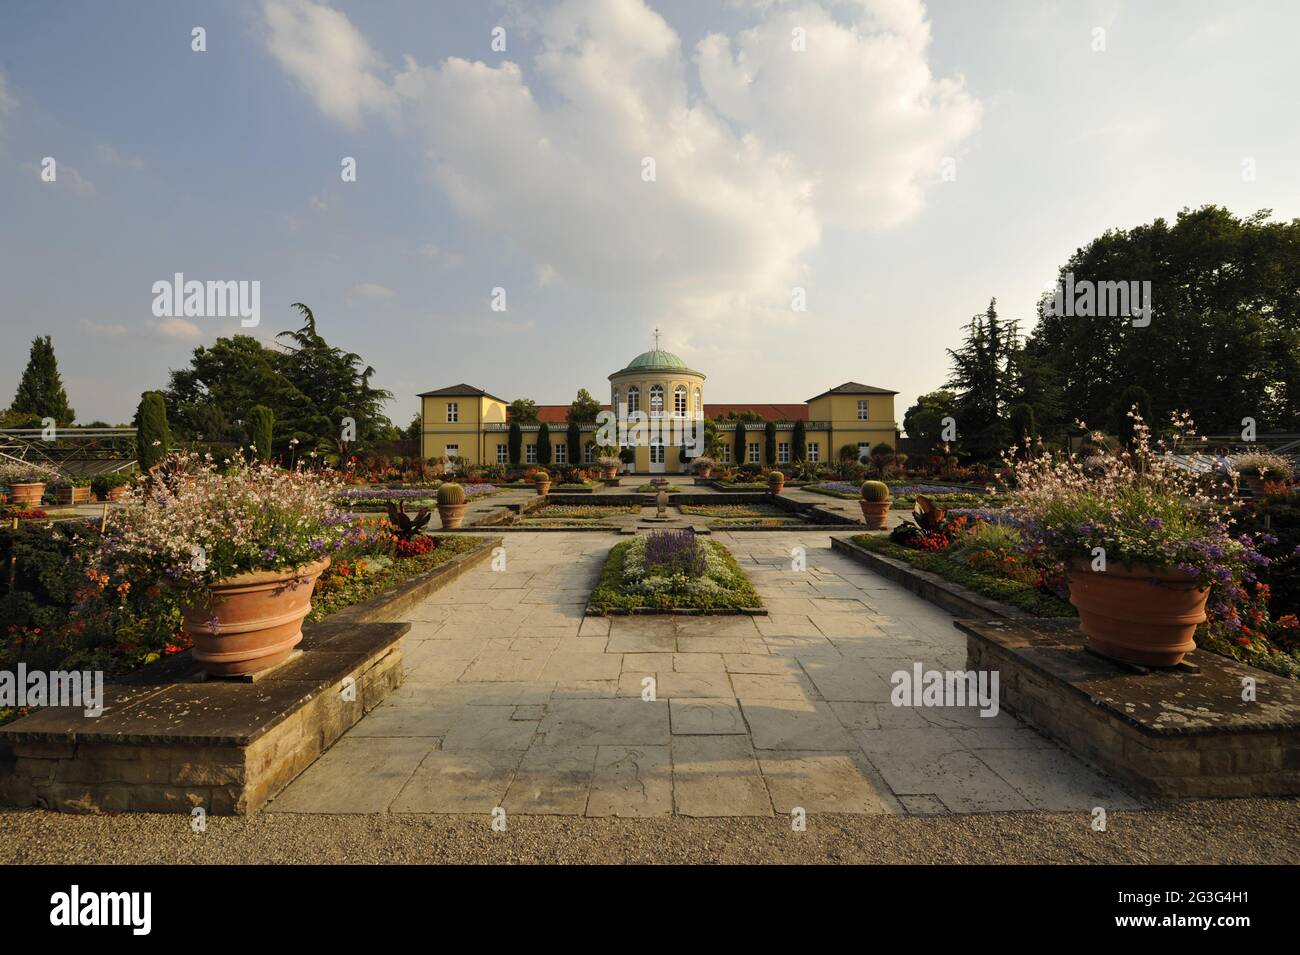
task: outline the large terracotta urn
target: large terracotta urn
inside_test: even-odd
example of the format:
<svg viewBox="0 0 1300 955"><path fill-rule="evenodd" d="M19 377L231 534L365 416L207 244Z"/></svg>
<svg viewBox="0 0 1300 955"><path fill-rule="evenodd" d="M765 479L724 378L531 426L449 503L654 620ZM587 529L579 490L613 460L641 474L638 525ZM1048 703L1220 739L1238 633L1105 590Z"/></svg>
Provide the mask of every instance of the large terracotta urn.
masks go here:
<svg viewBox="0 0 1300 955"><path fill-rule="evenodd" d="M868 529L876 530L885 529L891 506L891 500L887 499L882 501L870 501L861 499L859 500L864 522Z"/></svg>
<svg viewBox="0 0 1300 955"><path fill-rule="evenodd" d="M184 629L193 639L193 658L202 664L206 673L213 676L237 676L254 673L270 668L285 660L302 638L302 623L311 608L311 598L316 580L330 564L329 558L291 571L264 571L245 573L209 585L211 598L208 606L188 606L183 609Z"/></svg>
<svg viewBox="0 0 1300 955"><path fill-rule="evenodd" d="M43 481L39 483L14 483L10 485L11 491L11 503L22 508L39 508L46 485Z"/></svg>
<svg viewBox="0 0 1300 955"><path fill-rule="evenodd" d="M1092 571L1088 561L1078 558L1068 572L1070 601L1078 610L1081 629L1096 652L1120 661L1152 667L1172 667L1181 662L1185 654L1195 649L1194 634L1198 625L1206 620L1206 606L1209 590L1189 575L1176 571L1140 566L1129 568L1112 564L1103 572Z"/></svg>
<svg viewBox="0 0 1300 955"><path fill-rule="evenodd" d="M441 524L444 529L453 529L461 527L468 503L446 504L438 503L437 508Z"/></svg>

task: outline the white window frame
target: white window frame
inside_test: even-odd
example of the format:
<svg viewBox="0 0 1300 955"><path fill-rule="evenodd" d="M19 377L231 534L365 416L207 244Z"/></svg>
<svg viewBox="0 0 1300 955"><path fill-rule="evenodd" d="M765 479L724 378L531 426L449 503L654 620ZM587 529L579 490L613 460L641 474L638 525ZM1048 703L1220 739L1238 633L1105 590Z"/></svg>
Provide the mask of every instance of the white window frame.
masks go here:
<svg viewBox="0 0 1300 955"><path fill-rule="evenodd" d="M536 443L526 445L525 450L525 463L527 464L534 465L538 463L538 456Z"/></svg>
<svg viewBox="0 0 1300 955"><path fill-rule="evenodd" d="M639 405L640 393L638 386L633 385L628 388L627 399L627 412L629 415L640 411Z"/></svg>
<svg viewBox="0 0 1300 955"><path fill-rule="evenodd" d="M650 388L649 397L649 412L651 418L659 418L663 416L664 408L664 390L663 386L659 384L655 384Z"/></svg>
<svg viewBox="0 0 1300 955"><path fill-rule="evenodd" d="M446 444L444 447L444 456L450 461L455 461L460 459L459 443L455 444Z"/></svg>
<svg viewBox="0 0 1300 955"><path fill-rule="evenodd" d="M583 454L584 464L590 465L595 463L595 455L596 449L593 442L588 442L583 449Z"/></svg>
<svg viewBox="0 0 1300 955"><path fill-rule="evenodd" d="M779 442L777 449L777 460L778 464L790 464L791 447L789 442Z"/></svg>
<svg viewBox="0 0 1300 955"><path fill-rule="evenodd" d="M730 464L732 456L732 447L730 443L723 445L721 459L722 463Z"/></svg>
<svg viewBox="0 0 1300 955"><path fill-rule="evenodd" d="M858 450L858 455L857 459L859 463L866 463L870 456L870 450L871 446L869 442L858 442L857 446Z"/></svg>
<svg viewBox="0 0 1300 955"><path fill-rule="evenodd" d="M866 399L859 399L857 402L857 420L869 420L869 401Z"/></svg>
<svg viewBox="0 0 1300 955"><path fill-rule="evenodd" d="M819 442L808 442L806 447L807 449L807 461L810 463L815 463L819 462Z"/></svg>
<svg viewBox="0 0 1300 955"><path fill-rule="evenodd" d="M447 402L447 423L459 423L459 407L458 402Z"/></svg>
<svg viewBox="0 0 1300 955"><path fill-rule="evenodd" d="M674 415L678 417L683 417L687 414L688 408L688 389L683 385L677 385L674 390Z"/></svg>
<svg viewBox="0 0 1300 955"><path fill-rule="evenodd" d="M694 411L701 415L703 414L702 391L699 387L694 389Z"/></svg>
<svg viewBox="0 0 1300 955"><path fill-rule="evenodd" d="M557 465L567 465L567 443L563 442L559 442L552 446L553 463Z"/></svg>
<svg viewBox="0 0 1300 955"><path fill-rule="evenodd" d="M497 464L504 465L509 463L508 443L497 443L496 460Z"/></svg>
<svg viewBox="0 0 1300 955"><path fill-rule="evenodd" d="M757 464L761 463L761 446L759 442L747 442L747 463L752 464Z"/></svg>

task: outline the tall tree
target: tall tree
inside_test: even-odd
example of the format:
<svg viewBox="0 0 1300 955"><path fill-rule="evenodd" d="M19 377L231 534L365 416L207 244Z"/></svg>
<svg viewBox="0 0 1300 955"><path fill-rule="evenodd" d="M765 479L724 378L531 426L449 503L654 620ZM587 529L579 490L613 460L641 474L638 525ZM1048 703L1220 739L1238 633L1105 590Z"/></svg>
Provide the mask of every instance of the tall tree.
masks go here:
<svg viewBox="0 0 1300 955"><path fill-rule="evenodd" d="M579 390L568 411L568 422L585 423L594 423L601 409L601 404L584 388Z"/></svg>
<svg viewBox="0 0 1300 955"><path fill-rule="evenodd" d="M806 426L803 420L797 420L794 425L792 438L791 457L793 462L798 463L805 462L807 455Z"/></svg>
<svg viewBox="0 0 1300 955"><path fill-rule="evenodd" d="M734 439L734 459L737 466L743 465L747 463L747 447L745 423L743 420L737 420L735 428Z"/></svg>
<svg viewBox="0 0 1300 955"><path fill-rule="evenodd" d="M540 425L536 442L538 464L545 466L549 466L552 462L552 449L551 445L548 425L544 422Z"/></svg>
<svg viewBox="0 0 1300 955"><path fill-rule="evenodd" d="M903 425L909 439L913 439L923 442L926 450L932 450L943 441L944 418L951 417L955 419L957 412L957 394L950 390L937 390L919 396L916 403L906 410L903 420Z"/></svg>
<svg viewBox="0 0 1300 955"><path fill-rule="evenodd" d="M517 467L521 464L523 443L521 427L517 421L511 420L509 425L507 442L508 458L511 465Z"/></svg>
<svg viewBox="0 0 1300 955"><path fill-rule="evenodd" d="M582 461L581 433L579 424L571 419L566 428L566 442L568 463L572 466L580 465Z"/></svg>
<svg viewBox="0 0 1300 955"><path fill-rule="evenodd" d="M996 299L992 299L985 313L974 316L968 326L966 337L960 349L948 349L953 368L948 384L957 393L956 412L958 435L963 447L982 460L995 458L1008 439L1004 413L1011 392L1008 368L1018 347L1018 334L1015 322L1004 324L997 313Z"/></svg>
<svg viewBox="0 0 1300 955"><path fill-rule="evenodd" d="M164 399L160 391L143 392L136 414L136 442L137 462L141 472L145 474L165 457L171 447L171 436Z"/></svg>
<svg viewBox="0 0 1300 955"><path fill-rule="evenodd" d="M777 434L774 422L769 421L765 424L764 433L764 460L767 467L775 467L777 463Z"/></svg>
<svg viewBox="0 0 1300 955"><path fill-rule="evenodd" d="M265 462L271 459L273 451L273 440L274 414L271 409L263 405L255 405L250 411L245 423L249 447L253 448L253 453L257 460Z"/></svg>
<svg viewBox="0 0 1300 955"><path fill-rule="evenodd" d="M517 421L521 424L534 424L538 422L538 411L536 402L530 399L520 398L509 403L507 410L509 420Z"/></svg>
<svg viewBox="0 0 1300 955"><path fill-rule="evenodd" d="M53 418L58 425L71 425L75 419L75 411L71 408L59 373L51 336L47 336L33 339L27 365L21 377L11 408L13 412L28 415L38 419Z"/></svg>

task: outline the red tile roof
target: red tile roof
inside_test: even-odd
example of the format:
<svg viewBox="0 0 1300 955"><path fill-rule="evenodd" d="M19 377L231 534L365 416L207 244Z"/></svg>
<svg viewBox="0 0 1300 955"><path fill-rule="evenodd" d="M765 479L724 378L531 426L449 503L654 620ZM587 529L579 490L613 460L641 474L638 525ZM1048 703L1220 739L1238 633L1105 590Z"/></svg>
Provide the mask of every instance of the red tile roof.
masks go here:
<svg viewBox="0 0 1300 955"><path fill-rule="evenodd" d="M712 404L705 402L705 418L716 419L721 415L730 412L741 413L751 411L758 413L764 421L809 421L808 405L802 403L792 404L744 403L736 404Z"/></svg>

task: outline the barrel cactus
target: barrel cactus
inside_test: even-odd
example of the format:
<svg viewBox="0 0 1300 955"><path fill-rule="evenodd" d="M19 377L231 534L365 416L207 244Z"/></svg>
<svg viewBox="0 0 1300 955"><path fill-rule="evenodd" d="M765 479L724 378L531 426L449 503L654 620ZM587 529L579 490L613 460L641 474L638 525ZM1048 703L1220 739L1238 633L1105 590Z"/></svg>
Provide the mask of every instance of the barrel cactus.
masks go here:
<svg viewBox="0 0 1300 955"><path fill-rule="evenodd" d="M439 506L448 506L464 504L466 500L465 491L461 485L454 483L443 483L437 491L437 501Z"/></svg>
<svg viewBox="0 0 1300 955"><path fill-rule="evenodd" d="M888 485L881 481L875 480L868 480L863 483L861 487L861 496L864 501L873 502L881 502L890 500L890 493Z"/></svg>

